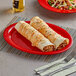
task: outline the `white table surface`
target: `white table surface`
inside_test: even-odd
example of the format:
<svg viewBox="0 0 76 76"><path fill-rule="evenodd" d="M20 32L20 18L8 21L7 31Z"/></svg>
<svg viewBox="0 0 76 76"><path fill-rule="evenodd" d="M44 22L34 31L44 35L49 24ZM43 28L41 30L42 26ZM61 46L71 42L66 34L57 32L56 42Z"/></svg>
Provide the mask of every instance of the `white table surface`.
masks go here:
<svg viewBox="0 0 76 76"><path fill-rule="evenodd" d="M0 3L0 30L2 30L6 25L14 16L18 16L32 18L34 16L38 16L45 20L47 22L49 22L57 25L68 26L76 29L76 13L70 14L61 14L52 12L47 10L40 6L37 0L26 0L25 11L24 11L20 13L10 14L5 14L5 13L4 11L12 7L12 0L1 0ZM47 63L46 61L42 61L38 60L40 61L34 59L30 59L23 57L8 53L5 52L6 49L2 49L5 51L0 51L0 76L34 76L34 72L33 70L38 67Z"/></svg>

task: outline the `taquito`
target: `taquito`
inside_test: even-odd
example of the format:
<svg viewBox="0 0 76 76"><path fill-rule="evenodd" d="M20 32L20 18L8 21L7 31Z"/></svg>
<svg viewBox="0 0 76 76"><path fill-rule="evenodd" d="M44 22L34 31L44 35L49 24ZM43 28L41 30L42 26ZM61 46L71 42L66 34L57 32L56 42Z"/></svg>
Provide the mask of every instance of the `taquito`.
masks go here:
<svg viewBox="0 0 76 76"><path fill-rule="evenodd" d="M45 22L37 16L36 16L32 18L30 22L30 25L40 32L41 33L47 38L51 41L49 42L51 42L55 45L55 49L58 50L62 49L64 47L69 44L69 39L67 38L62 37L61 35L57 33L46 24L46 22Z"/></svg>

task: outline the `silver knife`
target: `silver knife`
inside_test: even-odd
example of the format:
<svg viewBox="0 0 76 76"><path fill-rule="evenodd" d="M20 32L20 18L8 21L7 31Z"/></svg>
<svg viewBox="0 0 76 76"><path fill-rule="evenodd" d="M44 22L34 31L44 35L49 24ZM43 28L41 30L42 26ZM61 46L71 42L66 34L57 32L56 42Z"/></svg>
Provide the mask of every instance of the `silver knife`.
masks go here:
<svg viewBox="0 0 76 76"><path fill-rule="evenodd" d="M62 67L50 73L48 76L51 76L59 72L70 68L76 65L76 61L64 67Z"/></svg>
<svg viewBox="0 0 76 76"><path fill-rule="evenodd" d="M52 65L51 64L50 62L48 65L45 65L34 70L37 74L41 74L40 73L47 70L51 68L59 65L59 64L63 64L67 63L76 55L76 51L74 49L67 57L60 62L56 63Z"/></svg>

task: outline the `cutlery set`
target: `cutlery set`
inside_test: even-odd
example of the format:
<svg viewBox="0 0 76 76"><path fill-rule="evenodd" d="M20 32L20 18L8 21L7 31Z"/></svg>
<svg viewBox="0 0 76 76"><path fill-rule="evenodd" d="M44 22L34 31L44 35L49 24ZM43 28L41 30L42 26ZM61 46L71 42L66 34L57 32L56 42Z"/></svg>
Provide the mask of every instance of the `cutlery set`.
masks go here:
<svg viewBox="0 0 76 76"><path fill-rule="evenodd" d="M76 60L75 62L68 65L64 67L62 67L50 73L49 76L51 76L59 72L70 68L76 65Z"/></svg>
<svg viewBox="0 0 76 76"><path fill-rule="evenodd" d="M47 65L45 65L34 70L36 73L37 74L41 76L51 76L59 72L70 68L74 66L76 66L76 61L70 64L63 67L61 67L58 69L52 72L48 71L49 69L59 65L62 64L66 64L70 62L73 58L76 60L76 55L75 57L76 53L74 49L70 54L61 61L54 64L51 64L51 63ZM46 72L46 73L45 74L45 72Z"/></svg>

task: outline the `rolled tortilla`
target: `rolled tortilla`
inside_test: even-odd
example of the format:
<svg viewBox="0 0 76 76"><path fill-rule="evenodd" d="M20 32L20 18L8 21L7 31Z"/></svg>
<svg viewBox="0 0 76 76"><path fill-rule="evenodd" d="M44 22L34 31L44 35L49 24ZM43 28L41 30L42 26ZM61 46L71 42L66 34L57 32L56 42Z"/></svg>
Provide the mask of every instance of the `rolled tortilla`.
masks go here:
<svg viewBox="0 0 76 76"><path fill-rule="evenodd" d="M41 19L37 16L35 17L33 17L30 22L31 27L32 26L41 33L52 42L55 46L56 50L62 49L64 47L69 43L69 39L67 38L62 37L62 36L57 33L52 29Z"/></svg>
<svg viewBox="0 0 76 76"><path fill-rule="evenodd" d="M23 36L27 39L32 43L32 46L34 46L42 50L43 52L52 51L54 50L54 44L52 43L39 32L34 28L27 23L23 21L18 22L15 26L15 29Z"/></svg>

